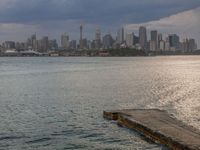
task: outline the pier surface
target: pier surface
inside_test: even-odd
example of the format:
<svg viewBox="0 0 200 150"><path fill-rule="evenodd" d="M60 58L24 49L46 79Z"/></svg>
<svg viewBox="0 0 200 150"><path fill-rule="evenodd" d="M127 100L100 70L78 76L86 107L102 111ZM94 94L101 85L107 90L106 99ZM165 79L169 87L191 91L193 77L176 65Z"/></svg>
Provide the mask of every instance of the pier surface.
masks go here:
<svg viewBox="0 0 200 150"><path fill-rule="evenodd" d="M136 110L134 109L128 109L130 110L108 111L104 111L103 115L105 119L116 120L119 125L132 129L136 131L155 142L158 143L162 144L173 150L200 150L200 132L192 127L187 125L173 117L173 116L164 111L156 109L143 110L143 109Z"/></svg>

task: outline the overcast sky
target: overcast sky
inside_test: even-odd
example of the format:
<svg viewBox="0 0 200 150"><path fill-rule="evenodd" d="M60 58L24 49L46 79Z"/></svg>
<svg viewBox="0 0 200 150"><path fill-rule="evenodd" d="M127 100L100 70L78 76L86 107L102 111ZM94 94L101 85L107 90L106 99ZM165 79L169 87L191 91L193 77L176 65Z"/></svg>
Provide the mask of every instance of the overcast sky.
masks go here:
<svg viewBox="0 0 200 150"><path fill-rule="evenodd" d="M23 41L32 34L36 32L38 36L47 35L51 38L59 38L61 34L65 32L69 34L71 38L78 38L79 32L79 26L81 23L85 25L84 31L84 35L90 38L94 38L94 32L97 27L101 28L103 33L109 32L116 33L116 29L122 26L126 26L127 32L136 31L136 28L140 25L146 25L148 29L157 29L161 32L166 33L179 33L183 36L191 37L194 36L200 42L200 31L196 28L200 26L200 0L0 0L0 41L11 40Z"/></svg>

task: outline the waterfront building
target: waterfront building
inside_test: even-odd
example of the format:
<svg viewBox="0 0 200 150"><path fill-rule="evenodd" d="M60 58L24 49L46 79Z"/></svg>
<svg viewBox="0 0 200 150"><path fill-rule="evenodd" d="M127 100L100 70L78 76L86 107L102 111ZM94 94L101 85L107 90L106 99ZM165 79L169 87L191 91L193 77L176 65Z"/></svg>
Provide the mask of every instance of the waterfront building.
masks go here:
<svg viewBox="0 0 200 150"><path fill-rule="evenodd" d="M79 47L81 49L83 49L83 25L81 23L80 28L80 34Z"/></svg>
<svg viewBox="0 0 200 150"><path fill-rule="evenodd" d="M123 27L119 29L118 28L117 35L117 43L119 44L123 44L124 42L124 28Z"/></svg>
<svg viewBox="0 0 200 150"><path fill-rule="evenodd" d="M162 35L162 33L159 33L158 36L158 42L162 41L163 40Z"/></svg>
<svg viewBox="0 0 200 150"><path fill-rule="evenodd" d="M158 44L157 42L158 48L156 49L160 50L160 42L163 41L162 34L160 32L158 35Z"/></svg>
<svg viewBox="0 0 200 150"><path fill-rule="evenodd" d="M69 36L65 33L61 35L61 47L66 50L67 49L69 48Z"/></svg>
<svg viewBox="0 0 200 150"><path fill-rule="evenodd" d="M70 49L76 50L77 47L76 40L72 40L71 42L70 40Z"/></svg>
<svg viewBox="0 0 200 150"><path fill-rule="evenodd" d="M149 42L150 46L150 51L156 51L157 49L157 45L156 41L150 40L150 44Z"/></svg>
<svg viewBox="0 0 200 150"><path fill-rule="evenodd" d="M165 43L165 51L170 51L170 44L167 40Z"/></svg>
<svg viewBox="0 0 200 150"><path fill-rule="evenodd" d="M15 49L15 42L13 41L5 41L3 45L5 49Z"/></svg>
<svg viewBox="0 0 200 150"><path fill-rule="evenodd" d="M158 34L156 30L152 30L154 31L151 31L151 35L150 48L151 51L157 51L158 45Z"/></svg>
<svg viewBox="0 0 200 150"><path fill-rule="evenodd" d="M135 35L132 37L134 38L133 41L133 45L135 45L139 44L139 37Z"/></svg>
<svg viewBox="0 0 200 150"><path fill-rule="evenodd" d="M195 39L186 39L188 38L184 39L182 44L182 48L184 52L192 52L197 49L197 48L196 44Z"/></svg>
<svg viewBox="0 0 200 150"><path fill-rule="evenodd" d="M36 33L32 35L31 38L31 46L33 50L37 50L37 44Z"/></svg>
<svg viewBox="0 0 200 150"><path fill-rule="evenodd" d="M49 47L48 45L49 49L50 50L57 50L58 49L58 45L56 39L52 40L49 40Z"/></svg>
<svg viewBox="0 0 200 150"><path fill-rule="evenodd" d="M108 49L112 48L114 40L113 42L113 40L112 36L110 34L106 34L103 38L103 47L104 49Z"/></svg>
<svg viewBox="0 0 200 150"><path fill-rule="evenodd" d="M100 49L101 47L101 32L99 28L97 30L96 28L95 37L95 49Z"/></svg>
<svg viewBox="0 0 200 150"><path fill-rule="evenodd" d="M134 33L128 33L130 34L126 34L126 43L127 47L132 48L134 45Z"/></svg>
<svg viewBox="0 0 200 150"><path fill-rule="evenodd" d="M88 43L86 42L88 42L86 38L82 39L82 49L88 49Z"/></svg>
<svg viewBox="0 0 200 150"><path fill-rule="evenodd" d="M40 42L41 46L41 47L40 51L46 53L48 51L49 47L49 43L48 36L44 36L41 40L41 44Z"/></svg>
<svg viewBox="0 0 200 150"><path fill-rule="evenodd" d="M179 49L180 41L179 40L179 36L175 34L171 34L168 36L170 47L170 49L175 50L173 49L178 50Z"/></svg>
<svg viewBox="0 0 200 150"><path fill-rule="evenodd" d="M165 51L165 42L166 41L162 40L160 41L159 42L159 50L161 51Z"/></svg>
<svg viewBox="0 0 200 150"><path fill-rule="evenodd" d="M139 43L142 49L146 50L147 48L147 34L146 27L142 26L140 26L139 31Z"/></svg>

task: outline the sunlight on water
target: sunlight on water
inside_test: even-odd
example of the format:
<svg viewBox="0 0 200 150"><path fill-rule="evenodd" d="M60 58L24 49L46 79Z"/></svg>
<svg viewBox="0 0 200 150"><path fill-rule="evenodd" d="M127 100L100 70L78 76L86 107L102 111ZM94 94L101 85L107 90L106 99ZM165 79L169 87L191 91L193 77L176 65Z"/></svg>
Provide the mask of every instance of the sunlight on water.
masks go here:
<svg viewBox="0 0 200 150"><path fill-rule="evenodd" d="M199 97L200 83L200 57L186 56L180 56L178 57L151 57L121 58L0 58L0 149L9 149L13 150L30 149L39 149L43 150L56 149L144 149L159 150L163 148L141 138L144 138L132 131L118 127L115 123L102 119L102 110L132 108L157 108L166 110L182 121L199 129L200 129L200 101Z"/></svg>

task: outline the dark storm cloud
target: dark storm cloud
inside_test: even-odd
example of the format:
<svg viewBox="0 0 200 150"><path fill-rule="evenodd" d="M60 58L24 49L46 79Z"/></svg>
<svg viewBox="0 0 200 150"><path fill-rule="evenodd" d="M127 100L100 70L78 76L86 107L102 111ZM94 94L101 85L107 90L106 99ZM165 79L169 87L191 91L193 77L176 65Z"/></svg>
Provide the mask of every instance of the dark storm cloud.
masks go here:
<svg viewBox="0 0 200 150"><path fill-rule="evenodd" d="M145 21L155 20L164 17L186 10L195 8L200 6L200 0L1 0L0 5L0 23L31 23L45 21L63 21L67 20L76 21L82 21L93 24L110 24L133 23L147 22Z"/></svg>

